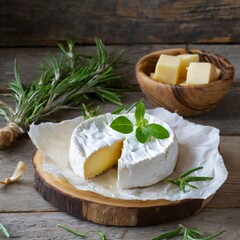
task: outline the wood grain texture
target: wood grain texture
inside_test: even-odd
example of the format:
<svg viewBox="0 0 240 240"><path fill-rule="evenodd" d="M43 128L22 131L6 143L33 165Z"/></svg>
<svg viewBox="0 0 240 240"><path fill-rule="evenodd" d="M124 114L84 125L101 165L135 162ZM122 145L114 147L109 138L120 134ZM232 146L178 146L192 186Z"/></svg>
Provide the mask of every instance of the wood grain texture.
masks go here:
<svg viewBox="0 0 240 240"><path fill-rule="evenodd" d="M0 32L1 37L0 42L0 46L28 46L51 45L58 41L63 41L67 38L71 37L82 43L93 43L95 35L101 38L108 43L128 43L194 43L230 43L239 42L240 37L239 17L240 6L238 1L220 0L206 1L208 0L200 0L194 1L188 0L183 3L180 1L163 1L165 2L139 0L135 1L119 0L109 1L111 0L98 1L94 0L86 1L87 0L79 1L73 0L60 2L56 0L48 1L25 1L16 0L10 1L6 0L2 0L0 6L0 23L1 27Z"/></svg>
<svg viewBox="0 0 240 240"><path fill-rule="evenodd" d="M214 54L214 53L196 49L173 48L154 52L146 55L138 61L135 69L137 80L141 89L148 99L157 106L164 107L173 112L175 112L182 116L194 116L209 112L211 110L224 98L232 84L234 73L233 65L226 59L222 56ZM155 67L161 54L173 55L174 56L181 54L198 54L200 58L200 62L209 62L221 70L221 74L218 80L205 85L179 85L165 84L152 79L150 74L155 72Z"/></svg>
<svg viewBox="0 0 240 240"><path fill-rule="evenodd" d="M62 213L47 202L34 190L33 184L33 170L31 161L35 148L29 139L25 137L18 139L11 149L0 152L0 178L4 178L10 175L17 164L18 160L27 161L29 168L22 182L4 187L0 185L0 217L1 221L9 231L12 236L10 239L63 239L73 239L76 237L62 229L55 227L58 222L66 225L80 231L87 232L88 236L86 239L97 240L98 238L95 232L97 228L106 233L107 239L116 240L140 239L144 240L148 240L160 234L177 227L179 223L189 226L195 226L205 233L209 235L225 228L226 232L217 239L232 240L236 240L240 239L239 223L239 217L240 191L239 187L240 171L239 165L240 123L239 102L240 84L235 84L224 100L212 111L205 115L189 118L191 121L220 128L222 136L220 148L226 165L229 172L229 176L226 182L219 190L212 201L204 209L194 216L172 223L156 226L136 228L116 227L107 227L80 220ZM128 93L125 103L130 104L143 97L141 92ZM79 115L79 111L68 111L55 115L59 120L73 117ZM113 104L104 104L103 107L104 112L115 109ZM152 104L146 101L147 107L152 107ZM5 98L11 105L11 100ZM0 126L4 123L0 121Z"/></svg>
<svg viewBox="0 0 240 240"><path fill-rule="evenodd" d="M59 51L56 47L46 48L35 47L37 48L0 48L0 93L6 91L7 83L14 79L13 64L15 58L17 60L18 68L20 74L21 80L25 85L29 85L40 73L39 67L41 63L47 59L49 53L55 54ZM164 45L160 44L158 45L117 45L107 46L107 51L117 51L125 48L125 58L129 61L129 65L119 71L125 82L132 86L136 86L137 82L134 69L137 62L140 58L147 54L152 52L157 51L164 49L175 48L184 48L188 45L181 44L169 45ZM235 71L234 77L234 81L240 81L240 70L239 66L240 58L240 54L235 54L240 51L240 45L191 45L188 47L195 48L210 51L223 56L229 60L233 64ZM80 46L75 49L83 54L90 54L95 47L87 46Z"/></svg>
<svg viewBox="0 0 240 240"><path fill-rule="evenodd" d="M240 114L239 107L236 103L240 102L240 83L235 83L230 90L221 103L218 104L212 111L208 113L203 115L185 118L191 121L200 124L207 125L217 127L220 131L221 135L233 135L237 136L240 135ZM66 119L70 119L74 117L79 116L80 112L77 110L73 111L68 110L55 113L51 118L56 121L60 121ZM123 103L129 106L133 103L140 100L140 99L144 98L144 94L141 92L130 92L123 97ZM103 113L110 112L116 109L116 105L106 102L103 103L98 101L94 101L93 106L100 105ZM10 105L13 105L13 100L9 97L5 97L0 95L0 100L4 101ZM156 106L149 102L145 97L145 102L146 108L155 108ZM4 122L0 117L0 127L4 127Z"/></svg>
<svg viewBox="0 0 240 240"><path fill-rule="evenodd" d="M31 161L35 150L35 148L29 138L20 138L12 148L5 151L0 151L0 178L3 179L11 175L19 160L26 162L29 167L27 172L22 182L13 184L8 186L0 186L0 212L17 212L25 211L29 212L34 211L56 211L56 208L51 205L42 198L34 189L34 173ZM240 165L238 164L239 154L240 136L227 136L225 137L221 137L220 148L227 168L229 172L228 178L224 185L221 187L212 201L207 207L216 208L224 208L240 207L240 187L239 183L240 173Z"/></svg>
<svg viewBox="0 0 240 240"><path fill-rule="evenodd" d="M2 222L11 234L11 239L27 240L37 239L41 239L45 240L52 239L60 240L65 239L81 239L60 228L56 227L57 222L63 224L81 232L87 233L86 240L99 240L95 230L99 229L106 234L107 239L112 240L135 240L133 239L149 240L159 235L176 228L180 223L186 226L195 227L208 236L224 229L227 231L221 235L216 239L221 240L238 240L240 236L239 222L240 208L233 208L231 209L222 209L220 212L219 209L205 209L193 216L173 223L153 226L133 228L125 227L114 227L102 226L77 219L64 213L45 213L47 212L39 213L0 213L0 218Z"/></svg>
<svg viewBox="0 0 240 240"><path fill-rule="evenodd" d="M33 158L33 163L35 171L34 181L36 190L40 193L42 197L56 207L71 215L81 219L104 225L121 226L146 226L170 222L191 216L202 209L208 202L212 200L212 196L205 200L201 199L187 199L180 201L168 201L164 200L146 201L128 200L108 198L92 192L78 190L70 185L66 180L44 172L42 168L43 158L40 151L37 151Z"/></svg>

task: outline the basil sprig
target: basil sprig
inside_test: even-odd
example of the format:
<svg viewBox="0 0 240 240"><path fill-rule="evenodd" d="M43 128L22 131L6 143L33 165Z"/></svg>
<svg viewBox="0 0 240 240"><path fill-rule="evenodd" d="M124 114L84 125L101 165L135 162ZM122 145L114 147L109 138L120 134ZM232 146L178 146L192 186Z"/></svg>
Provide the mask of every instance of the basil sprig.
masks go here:
<svg viewBox="0 0 240 240"><path fill-rule="evenodd" d="M158 139L165 139L169 137L170 135L167 129L160 125L155 123L151 123L149 124L147 119L145 117L144 119L145 111L145 107L144 105L141 101L136 107L135 113L134 113L136 121L136 125L135 125L125 116L120 116L118 117L111 123L110 127L116 131L121 132L119 133L127 134L131 133L134 129L134 126L136 126L136 130L135 134L138 141L142 143L146 143L150 136L154 137Z"/></svg>

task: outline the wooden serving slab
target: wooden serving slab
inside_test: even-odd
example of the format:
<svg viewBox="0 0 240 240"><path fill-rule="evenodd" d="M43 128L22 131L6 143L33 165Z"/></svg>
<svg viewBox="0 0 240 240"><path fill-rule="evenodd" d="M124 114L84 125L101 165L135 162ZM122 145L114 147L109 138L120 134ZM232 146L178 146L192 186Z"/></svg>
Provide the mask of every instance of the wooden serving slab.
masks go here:
<svg viewBox="0 0 240 240"><path fill-rule="evenodd" d="M36 190L42 195L42 197L54 206L75 217L81 219L104 225L123 226L144 226L164 223L173 221L188 217L199 211L201 209L212 199L213 195L206 199L189 199L178 201L156 200L149 200L145 201L137 200L127 200L110 198L88 191L81 191L72 186L68 181L64 179L43 171L42 167L43 161L43 157L40 151L38 149L33 156L33 163L35 171L34 181Z"/></svg>

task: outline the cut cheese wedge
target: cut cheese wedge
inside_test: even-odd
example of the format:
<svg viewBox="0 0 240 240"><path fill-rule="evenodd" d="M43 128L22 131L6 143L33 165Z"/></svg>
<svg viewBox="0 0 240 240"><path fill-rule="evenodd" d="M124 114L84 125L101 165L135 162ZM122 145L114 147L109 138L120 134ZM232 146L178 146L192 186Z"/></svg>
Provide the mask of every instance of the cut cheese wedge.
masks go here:
<svg viewBox="0 0 240 240"><path fill-rule="evenodd" d="M94 152L88 159L84 165L84 172L85 178L92 178L98 175L117 164L119 158L120 158L123 145L123 141L117 141L110 146L106 146L97 151Z"/></svg>
<svg viewBox="0 0 240 240"><path fill-rule="evenodd" d="M173 172L177 160L178 152L178 145L173 130L163 121L157 118L147 114L144 116L148 119L149 123L157 123L162 125L170 132L170 137L166 139L160 139L152 138L144 144L138 142L135 136L135 131L129 134L122 134L113 130L110 126L111 122L118 116L110 114L105 114L87 120L80 124L73 132L70 145L69 155L69 159L71 167L75 173L84 179L92 178L102 173L116 164L118 168L117 173L117 184L118 188L124 188L145 187L156 183L162 180L168 176ZM135 118L133 112L126 115L135 124Z"/></svg>

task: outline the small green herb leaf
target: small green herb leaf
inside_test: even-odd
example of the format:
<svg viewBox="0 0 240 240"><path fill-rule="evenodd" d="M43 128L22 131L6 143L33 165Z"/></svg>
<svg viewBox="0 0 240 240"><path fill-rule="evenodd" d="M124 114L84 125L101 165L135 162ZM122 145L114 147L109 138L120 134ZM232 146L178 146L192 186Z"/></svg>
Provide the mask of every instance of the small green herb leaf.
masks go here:
<svg viewBox="0 0 240 240"><path fill-rule="evenodd" d="M58 224L55 226L60 227L74 234L83 238L87 236L85 233L82 233L68 227L64 225L58 223Z"/></svg>
<svg viewBox="0 0 240 240"><path fill-rule="evenodd" d="M160 139L165 139L169 137L170 135L167 129L160 125L155 123L149 124L148 119L144 118L145 112L145 107L142 101L142 100L132 105L130 108L136 107L135 113L136 127L136 131L135 135L138 141L142 143L146 142L150 136ZM133 129L134 125L132 123L128 118L124 116L120 116L113 121L110 126L115 130L122 133L129 133L133 131ZM114 112L115 113L117 113L121 112L124 107L123 107Z"/></svg>
<svg viewBox="0 0 240 240"><path fill-rule="evenodd" d="M3 225L3 224L0 223L0 232L2 232L3 233L5 237L9 238L10 236L10 235L7 230Z"/></svg>
<svg viewBox="0 0 240 240"><path fill-rule="evenodd" d="M167 129L162 126L158 124L153 123L151 124L146 125L146 127L149 131L150 135L158 139L165 139L169 137L170 135Z"/></svg>
<svg viewBox="0 0 240 240"><path fill-rule="evenodd" d="M99 240L106 240L106 236L105 235L102 231L98 230L96 230L97 233L99 237Z"/></svg>
<svg viewBox="0 0 240 240"><path fill-rule="evenodd" d="M111 125L109 126L113 129L119 132L126 134L131 133L133 130L133 123L126 117L124 116L120 116L118 117L112 121Z"/></svg>
<svg viewBox="0 0 240 240"><path fill-rule="evenodd" d="M136 108L135 113L135 117L137 125L137 126L141 126L142 122L144 118L145 112L145 108L143 103L139 103Z"/></svg>
<svg viewBox="0 0 240 240"><path fill-rule="evenodd" d="M136 133L136 137L139 142L144 143L147 141L150 135L149 130L145 127L140 127L142 126L138 127L137 126Z"/></svg>

